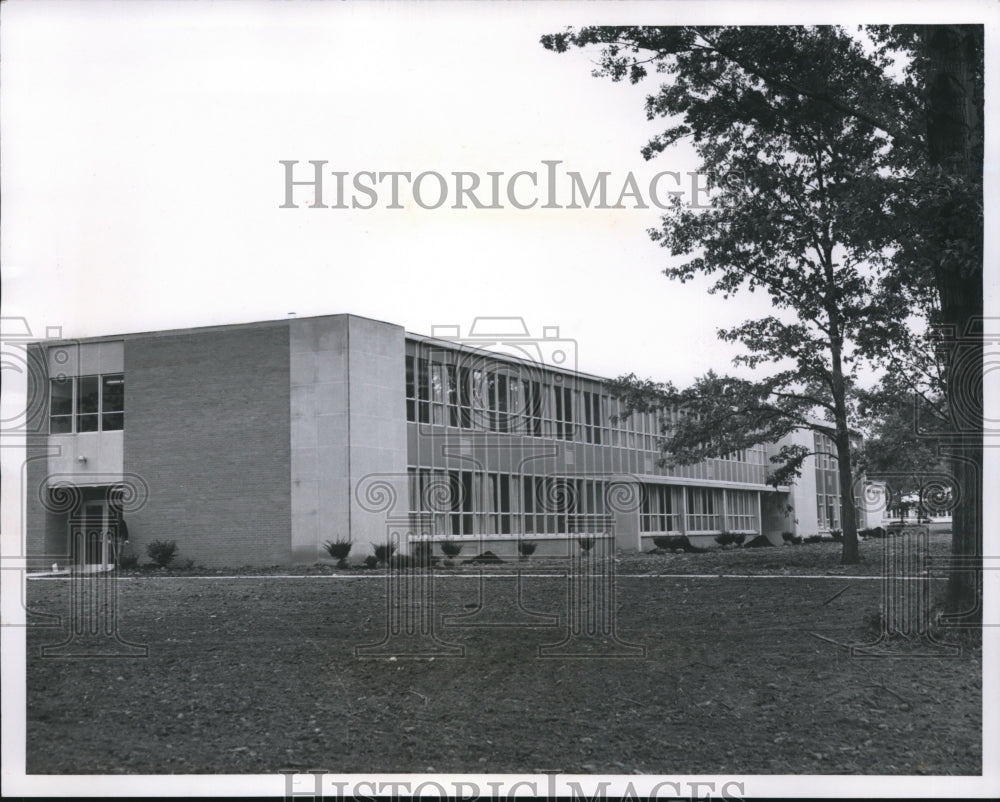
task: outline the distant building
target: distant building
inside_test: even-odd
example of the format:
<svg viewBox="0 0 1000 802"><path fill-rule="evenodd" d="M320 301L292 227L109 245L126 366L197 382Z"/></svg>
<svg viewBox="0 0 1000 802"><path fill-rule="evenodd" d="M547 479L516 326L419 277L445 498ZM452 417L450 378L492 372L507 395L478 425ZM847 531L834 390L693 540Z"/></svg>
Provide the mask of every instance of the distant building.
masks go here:
<svg viewBox="0 0 1000 802"><path fill-rule="evenodd" d="M539 339L520 331L482 334L482 318L465 341L418 336L391 324L345 314L244 324L42 342L30 345L29 412L31 423L26 470L28 554L95 566L112 563L122 536L122 511L134 552L157 540L176 540L180 557L207 566L309 563L326 558L325 541L353 540L352 561L362 560L400 520L411 536L468 542L467 555L486 549L513 556L519 538L538 542L538 555L566 553L567 545L588 532L612 532L622 550L648 549L661 534L686 534L695 544L710 545L721 532L763 535L780 545L782 533L821 534L840 527L839 491L833 457L808 458L800 482L776 489L764 483L777 443L674 469L656 467L658 423L650 413L615 422L619 402L607 395L600 378L576 372L572 344L550 329ZM830 449L832 445L803 430L787 440Z"/></svg>

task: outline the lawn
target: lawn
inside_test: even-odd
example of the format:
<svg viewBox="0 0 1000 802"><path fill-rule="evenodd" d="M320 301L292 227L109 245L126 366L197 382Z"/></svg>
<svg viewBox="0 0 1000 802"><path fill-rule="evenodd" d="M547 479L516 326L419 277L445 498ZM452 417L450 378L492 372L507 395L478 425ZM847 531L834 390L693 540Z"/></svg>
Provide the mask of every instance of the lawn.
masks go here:
<svg viewBox="0 0 1000 802"><path fill-rule="evenodd" d="M118 628L121 638L149 647L146 658L42 658L39 647L65 640L67 628L28 629L27 773L271 773L291 769L352 773L373 772L679 774L979 774L981 770L981 651L975 638L948 631L941 636L961 647L960 657L853 658L845 646L875 640L871 617L880 604L878 541L863 544L863 566L842 570L833 544L696 554L625 556L615 567L617 642L584 634L572 641L582 657L539 656L539 647L567 638L567 580L552 561L490 570L524 569L522 600L531 611L560 617L555 627L443 626L440 615L474 613L481 587L494 622L513 622L513 578L479 578L478 569L462 565L434 579L436 635L461 656L384 659L358 658L356 646L381 642L386 631L386 583L377 572L338 572L323 567L296 578L156 575L119 578ZM65 580L28 581L27 600L32 611L67 615L72 583ZM722 574L767 574L774 578L716 576ZM600 656L638 645L624 657Z"/></svg>

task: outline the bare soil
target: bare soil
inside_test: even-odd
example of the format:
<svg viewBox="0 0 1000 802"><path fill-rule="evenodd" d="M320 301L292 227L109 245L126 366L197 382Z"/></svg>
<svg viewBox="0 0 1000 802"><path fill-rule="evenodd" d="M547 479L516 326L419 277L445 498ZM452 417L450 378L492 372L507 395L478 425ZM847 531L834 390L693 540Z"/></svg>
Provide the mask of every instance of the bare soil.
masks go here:
<svg viewBox="0 0 1000 802"><path fill-rule="evenodd" d="M73 581L53 579L27 582L28 610L62 616L62 626L28 629L27 700L27 773L272 773L289 769L359 772L518 773L545 771L610 774L981 774L981 649L975 635L944 629L936 637L959 650L958 656L918 656L891 657L892 641L869 657L852 656L849 648L878 640L880 541L868 541L861 566L841 567L836 544L622 557L616 564L615 638L583 632L568 644L582 656L539 655L539 647L567 640L578 611L569 607L568 563L549 560L443 569L433 581L437 657L358 658L355 647L382 642L387 631L387 584L379 571L338 571L327 565L298 570L298 578L270 578L250 569L231 579L209 571L137 573L117 579L117 633L121 639L148 647L146 657L42 657L40 648L68 640ZM479 575L523 569L521 604L535 613L559 616L557 627L457 626L440 616L476 613L481 593L495 625L527 618L513 604L515 579ZM932 541L934 552L945 553L947 537Z"/></svg>

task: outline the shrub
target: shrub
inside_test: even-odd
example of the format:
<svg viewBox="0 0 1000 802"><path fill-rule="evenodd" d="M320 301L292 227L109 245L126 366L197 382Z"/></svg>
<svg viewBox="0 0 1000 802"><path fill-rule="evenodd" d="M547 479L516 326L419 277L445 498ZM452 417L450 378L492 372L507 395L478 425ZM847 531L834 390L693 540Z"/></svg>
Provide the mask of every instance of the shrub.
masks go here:
<svg viewBox="0 0 1000 802"><path fill-rule="evenodd" d="M137 555L130 549L120 554L118 561L118 567L123 569L130 570L137 569L139 562Z"/></svg>
<svg viewBox="0 0 1000 802"><path fill-rule="evenodd" d="M860 534L865 537L880 538L885 538L885 529L880 526L872 528L863 530Z"/></svg>
<svg viewBox="0 0 1000 802"><path fill-rule="evenodd" d="M462 549L463 544L455 541L448 539L440 541L441 550L447 557L452 558L458 556Z"/></svg>
<svg viewBox="0 0 1000 802"><path fill-rule="evenodd" d="M387 543L374 546L374 556L378 563L383 564L387 563L389 559L395 552L397 548L395 544Z"/></svg>
<svg viewBox="0 0 1000 802"><path fill-rule="evenodd" d="M654 543L657 548L668 550L672 550L676 548L683 548L690 543L685 536L658 536L653 538Z"/></svg>
<svg viewBox="0 0 1000 802"><path fill-rule="evenodd" d="M364 566L369 569L373 569L378 566L379 562L376 556L372 555L368 555L364 561Z"/></svg>
<svg viewBox="0 0 1000 802"><path fill-rule="evenodd" d="M588 552L592 549L595 544L595 538L591 536L582 536L577 538L577 541L579 545L584 552Z"/></svg>
<svg viewBox="0 0 1000 802"><path fill-rule="evenodd" d="M832 539L839 542L843 540L843 535L842 530L838 529L834 529L830 531L830 533Z"/></svg>
<svg viewBox="0 0 1000 802"><path fill-rule="evenodd" d="M782 536L783 540L788 543L795 543L796 537L792 532L788 531L783 531Z"/></svg>
<svg viewBox="0 0 1000 802"><path fill-rule="evenodd" d="M707 550L693 546L686 535L672 535L670 536L660 536L654 537L654 543L658 548L666 550L680 550L691 553L700 553Z"/></svg>
<svg viewBox="0 0 1000 802"><path fill-rule="evenodd" d="M526 558L533 554L537 547L537 542L518 540L518 550L522 558Z"/></svg>
<svg viewBox="0 0 1000 802"><path fill-rule="evenodd" d="M337 560L337 567L344 567L346 564L346 559L350 552L353 544L351 540L345 540L329 541L325 542L324 547L330 557Z"/></svg>
<svg viewBox="0 0 1000 802"><path fill-rule="evenodd" d="M147 545L146 550L148 555L157 566L166 567L172 562L178 550L176 541L153 541Z"/></svg>
<svg viewBox="0 0 1000 802"><path fill-rule="evenodd" d="M746 537L745 533L735 533L731 535L732 541L731 541L734 545L741 546L745 541Z"/></svg>
<svg viewBox="0 0 1000 802"><path fill-rule="evenodd" d="M502 564L504 561L491 551L487 550L481 554L462 562L465 564Z"/></svg>
<svg viewBox="0 0 1000 802"><path fill-rule="evenodd" d="M817 543L822 541L824 539L820 535L816 534L815 535L811 535L804 538L804 543Z"/></svg>
<svg viewBox="0 0 1000 802"><path fill-rule="evenodd" d="M715 537L716 542L721 546L731 545L741 545L745 540L745 534L741 533L740 534L727 532L723 532Z"/></svg>

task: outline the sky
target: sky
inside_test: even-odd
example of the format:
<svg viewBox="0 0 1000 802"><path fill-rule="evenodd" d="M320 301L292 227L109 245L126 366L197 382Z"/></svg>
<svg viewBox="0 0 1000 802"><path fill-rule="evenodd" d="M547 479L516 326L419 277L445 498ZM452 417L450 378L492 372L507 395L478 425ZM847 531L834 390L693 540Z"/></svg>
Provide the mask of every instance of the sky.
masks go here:
<svg viewBox="0 0 1000 802"><path fill-rule="evenodd" d="M681 189L687 202L698 161L690 145L681 143L647 164L639 150L666 122L645 120L644 97L659 84L655 76L636 87L590 76L597 51L548 52L538 38L569 25L647 15L651 6L496 3L90 2L86 4L38 1L4 6L2 155L4 316L24 316L34 332L58 325L66 338L347 312L392 322L424 335L445 324L467 333L476 317L522 317L531 336L553 326L573 344L579 369L607 377L630 373L685 384L711 367L724 372L739 348L717 340L716 329L772 312L766 297L742 295L730 300L708 295L704 278L681 285L660 274L674 259L647 236L660 217L647 198L648 209L540 209L523 209L451 209L455 189L442 207L389 209L385 183L374 209L308 208L309 189L295 188L296 208L279 208L285 203L285 161L297 162L295 181L311 176L310 160L325 161L327 197L333 170L347 173L347 187L359 172L476 173L544 173L543 160L559 161L560 203L567 205L567 171L578 171L588 186L604 171L613 199L631 173L646 197L651 175L668 170L681 176L662 180L660 190ZM744 4L666 4L686 21L761 22L760 11ZM433 206L434 177L422 185ZM521 178L520 191L530 199L531 187Z"/></svg>
<svg viewBox="0 0 1000 802"><path fill-rule="evenodd" d="M686 381L713 365L725 368L735 349L716 340L715 329L769 310L764 299L726 301L706 295L704 281L680 285L660 275L670 256L645 233L660 217L655 209L475 209L425 208L321 209L284 209L284 161L299 161L297 179L311 176L310 159L353 176L360 171L471 172L544 172L543 160L559 160L558 171L577 170L588 184L606 170L612 198L632 172L644 194L653 173L676 171L687 199L697 159L688 145L644 163L639 150L664 121L646 122L642 101L654 85L634 87L591 77L595 52L550 53L538 38L581 19L550 6L430 4L237 3L35 4L5 8L3 157L5 197L3 255L6 314L24 315L36 330L59 325L71 337L348 312L401 324L413 332L430 334L437 325L458 325L463 335L477 316L521 316L532 336L553 325L576 346L578 368L604 376L627 373ZM659 189L677 189L668 176Z"/></svg>

